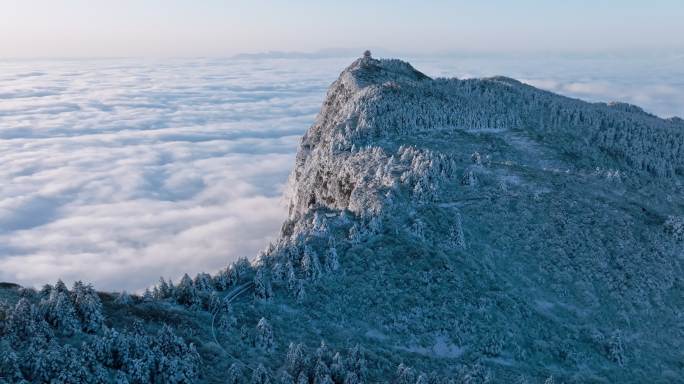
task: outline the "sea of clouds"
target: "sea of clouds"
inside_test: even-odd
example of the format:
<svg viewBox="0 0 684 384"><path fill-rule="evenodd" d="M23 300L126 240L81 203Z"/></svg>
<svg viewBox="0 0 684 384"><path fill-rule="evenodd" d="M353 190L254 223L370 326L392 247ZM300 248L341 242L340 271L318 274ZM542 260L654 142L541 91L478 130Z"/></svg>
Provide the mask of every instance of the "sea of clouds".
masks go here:
<svg viewBox="0 0 684 384"><path fill-rule="evenodd" d="M61 278L67 282L82 279L104 290L141 290L163 276L176 279L185 272L215 271L241 256L252 257L275 237L286 214L282 194L301 135L313 121L330 83L353 58L267 58L146 60L138 59L0 61L0 280L35 286ZM593 101L617 100L635 103L660 116L684 115L684 59L678 55L657 62L569 59L415 58L412 64L432 76L472 77L504 74L556 92Z"/></svg>

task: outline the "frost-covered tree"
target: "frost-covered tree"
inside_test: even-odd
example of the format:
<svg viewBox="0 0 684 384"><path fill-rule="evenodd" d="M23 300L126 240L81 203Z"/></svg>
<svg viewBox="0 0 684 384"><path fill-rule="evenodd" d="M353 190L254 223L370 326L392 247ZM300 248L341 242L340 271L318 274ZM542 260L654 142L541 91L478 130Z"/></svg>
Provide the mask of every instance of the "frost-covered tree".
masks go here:
<svg viewBox="0 0 684 384"><path fill-rule="evenodd" d="M268 321L263 317L259 321L256 327L256 334L255 343L258 348L269 351L273 349L275 343L274 340L274 336L272 327Z"/></svg>
<svg viewBox="0 0 684 384"><path fill-rule="evenodd" d="M355 372L350 371L346 373L344 381L344 384L362 384L363 382L358 376Z"/></svg>
<svg viewBox="0 0 684 384"><path fill-rule="evenodd" d="M52 378L53 382L68 383L86 383L93 382L93 378L92 375L87 368L79 350L67 344L61 348L61 362L59 372L56 378Z"/></svg>
<svg viewBox="0 0 684 384"><path fill-rule="evenodd" d="M294 292L297 289L298 281L293 265L289 260L286 264L287 278L287 287L290 292Z"/></svg>
<svg viewBox="0 0 684 384"><path fill-rule="evenodd" d="M60 279L59 278L54 287L54 288L57 292L66 293L68 294L69 292L67 287L65 283Z"/></svg>
<svg viewBox="0 0 684 384"><path fill-rule="evenodd" d="M226 376L226 384L240 384L244 383L244 376L243 371L239 363L233 363L228 370Z"/></svg>
<svg viewBox="0 0 684 384"><path fill-rule="evenodd" d="M330 366L331 376L335 382L339 383L344 382L346 371L345 367L344 360L339 352L337 352L332 356L332 361Z"/></svg>
<svg viewBox="0 0 684 384"><path fill-rule="evenodd" d="M186 344L182 339L175 335L171 327L165 325L159 331L153 341L151 347L158 350L162 354L163 358L159 360L156 375L161 382L176 383L180 383L193 382L197 377L200 358L193 344Z"/></svg>
<svg viewBox="0 0 684 384"><path fill-rule="evenodd" d="M317 279L321 277L322 273L322 269L319 258L315 251L307 245L304 249L304 253L302 259L302 267L304 272L307 277L313 279Z"/></svg>
<svg viewBox="0 0 684 384"><path fill-rule="evenodd" d="M7 383L18 383L25 379L20 369L19 358L8 342L2 340L0 343L0 383L4 381Z"/></svg>
<svg viewBox="0 0 684 384"><path fill-rule="evenodd" d="M306 297L306 292L304 282L301 280L297 280L293 294L297 302L299 303L303 302Z"/></svg>
<svg viewBox="0 0 684 384"><path fill-rule="evenodd" d="M454 224L451 227L449 233L449 244L453 247L458 249L462 249L466 247L465 238L463 230L461 216L457 213Z"/></svg>
<svg viewBox="0 0 684 384"><path fill-rule="evenodd" d="M606 348L608 356L610 360L623 367L625 361L624 352L624 345L622 336L620 332L615 332L608 340Z"/></svg>
<svg viewBox="0 0 684 384"><path fill-rule="evenodd" d="M194 284L191 278L185 273L175 289L175 297L177 302L184 305L189 306L197 306L201 304L201 301L195 289Z"/></svg>
<svg viewBox="0 0 684 384"><path fill-rule="evenodd" d="M90 374L90 382L97 383L104 383L108 382L109 375L103 365L98 361L97 356L94 349L92 345L86 342L83 342L80 347L81 360L85 368Z"/></svg>
<svg viewBox="0 0 684 384"><path fill-rule="evenodd" d="M307 364L306 353L303 344L299 343L298 344L290 343L288 349L286 356L286 363L287 371L294 377L298 377L301 371L306 368Z"/></svg>
<svg viewBox="0 0 684 384"><path fill-rule="evenodd" d="M104 317L102 313L102 304L98 295L90 284L84 284L80 281L76 281L73 286L71 293L72 298L77 315L82 325L83 332L93 333L99 331L104 321Z"/></svg>
<svg viewBox="0 0 684 384"><path fill-rule="evenodd" d="M210 275L206 273L198 273L193 280L193 284L195 288L196 292L201 294L205 293L208 294L214 290L214 285L212 279Z"/></svg>
<svg viewBox="0 0 684 384"><path fill-rule="evenodd" d="M395 384L415 384L417 379L417 375L414 369L405 365L403 363L398 366L395 376Z"/></svg>
<svg viewBox="0 0 684 384"><path fill-rule="evenodd" d="M279 375L277 380L277 384L295 384L294 382L294 378L286 371L281 371Z"/></svg>
<svg viewBox="0 0 684 384"><path fill-rule="evenodd" d="M332 382L330 374L330 370L326 363L320 358L316 361L316 365L314 367L314 384L327 384Z"/></svg>
<svg viewBox="0 0 684 384"><path fill-rule="evenodd" d="M419 239L425 239L426 233L426 226L423 220L419 219L415 219L412 224L411 227L411 233L416 237Z"/></svg>
<svg viewBox="0 0 684 384"><path fill-rule="evenodd" d="M148 288L146 288L143 294L142 298L143 302L151 302L154 300L155 296L154 296L152 291Z"/></svg>
<svg viewBox="0 0 684 384"><path fill-rule="evenodd" d="M114 378L114 383L117 384L131 384L126 374L122 371L116 371Z"/></svg>
<svg viewBox="0 0 684 384"><path fill-rule="evenodd" d="M273 295L272 288L270 280L270 276L266 272L266 268L261 267L256 270L254 281L254 294L256 299L263 300L269 300Z"/></svg>
<svg viewBox="0 0 684 384"><path fill-rule="evenodd" d="M237 273L238 280L242 281L249 277L254 272L254 268L247 258L242 257L237 260L235 264L235 268Z"/></svg>
<svg viewBox="0 0 684 384"><path fill-rule="evenodd" d="M115 303L119 305L126 306L133 304L133 299L127 291L123 290L117 296L115 300Z"/></svg>
<svg viewBox="0 0 684 384"><path fill-rule="evenodd" d="M236 284L237 280L237 275L235 267L233 264L230 265L217 273L217 275L213 278L214 288L220 291L224 291Z"/></svg>
<svg viewBox="0 0 684 384"><path fill-rule="evenodd" d="M461 179L461 184L465 186L468 186L473 187L477 185L477 179L472 169L467 169L464 173Z"/></svg>
<svg viewBox="0 0 684 384"><path fill-rule="evenodd" d="M157 294L158 295L154 297L158 299L163 299L172 297L174 294L172 287L167 282L163 277L160 277L160 281L158 285L155 287Z"/></svg>
<svg viewBox="0 0 684 384"><path fill-rule="evenodd" d="M268 370L262 365L264 364L260 364L254 369L250 383L253 384L271 384L270 377Z"/></svg>
<svg viewBox="0 0 684 384"><path fill-rule="evenodd" d="M51 292L50 297L46 300L41 300L41 311L45 314L45 318L47 322L61 333L65 335L69 336L81 329L75 310L65 286L62 288L57 284L55 289Z"/></svg>
<svg viewBox="0 0 684 384"><path fill-rule="evenodd" d="M14 308L6 308L6 317L4 321L0 322L0 335L3 339L12 340L20 342L29 341L33 343L42 343L53 337L52 331L44 318L44 310L41 311L26 298L22 298L15 304Z"/></svg>
<svg viewBox="0 0 684 384"><path fill-rule="evenodd" d="M669 216L665 222L665 228L666 232L670 234L678 241L684 241L684 217L673 216Z"/></svg>
<svg viewBox="0 0 684 384"><path fill-rule="evenodd" d="M328 364L332 361L332 352L330 348L327 343L323 340L322 340L319 346L316 350L316 357L320 360Z"/></svg>
<svg viewBox="0 0 684 384"><path fill-rule="evenodd" d="M338 270L340 266L337 252L336 248L333 243L328 249L325 260L325 270L328 272L333 272Z"/></svg>
<svg viewBox="0 0 684 384"><path fill-rule="evenodd" d="M48 299L51 292L54 288L51 284L44 284L38 293L40 299Z"/></svg>
<svg viewBox="0 0 684 384"><path fill-rule="evenodd" d="M357 223L354 223L351 228L350 228L348 237L349 241L352 245L355 245L360 244L363 236L363 232L360 228Z"/></svg>
<svg viewBox="0 0 684 384"><path fill-rule="evenodd" d="M218 328L226 332L235 327L237 323L237 319L235 318L229 297L223 297L221 308L218 313Z"/></svg>
<svg viewBox="0 0 684 384"><path fill-rule="evenodd" d="M287 272L288 272L285 264L279 261L273 265L272 272L273 279L274 283L282 283L286 281L287 281Z"/></svg>
<svg viewBox="0 0 684 384"><path fill-rule="evenodd" d="M212 291L209 295L207 299L207 308L206 308L210 313L215 314L222 312L223 308L223 301L224 299L220 297L220 296L216 291Z"/></svg>
<svg viewBox="0 0 684 384"><path fill-rule="evenodd" d="M367 367L364 353L359 345L355 345L349 352L347 359L347 366L349 370L355 373L360 380L365 381L367 376Z"/></svg>

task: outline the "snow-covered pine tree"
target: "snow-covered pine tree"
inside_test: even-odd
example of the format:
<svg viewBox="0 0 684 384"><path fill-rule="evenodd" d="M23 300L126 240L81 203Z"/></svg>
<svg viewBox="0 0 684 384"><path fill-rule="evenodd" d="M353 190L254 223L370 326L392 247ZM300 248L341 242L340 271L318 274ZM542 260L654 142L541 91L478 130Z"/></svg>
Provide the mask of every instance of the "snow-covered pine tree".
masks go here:
<svg viewBox="0 0 684 384"><path fill-rule="evenodd" d="M666 220L664 225L665 227L665 231L670 234L678 241L684 241L684 217L678 216L669 216Z"/></svg>
<svg viewBox="0 0 684 384"><path fill-rule="evenodd" d="M456 214L455 222L450 229L449 238L450 245L458 249L463 249L466 247L465 238L463 230L461 217L460 212Z"/></svg>
<svg viewBox="0 0 684 384"><path fill-rule="evenodd" d="M220 291L224 291L234 285L237 280L235 273L235 269L232 264L227 267L219 271L215 277L213 277L213 282L215 289Z"/></svg>
<svg viewBox="0 0 684 384"><path fill-rule="evenodd" d="M69 292L67 287L65 283L60 279L59 278L54 287L54 289L58 292L66 293L68 294Z"/></svg>
<svg viewBox="0 0 684 384"><path fill-rule="evenodd" d="M98 361L97 356L94 349L92 345L84 341L81 345L79 350L81 355L81 359L85 368L90 372L91 378L91 383L107 383L109 375L103 365Z"/></svg>
<svg viewBox="0 0 684 384"><path fill-rule="evenodd" d="M74 283L71 293L77 315L82 325L83 332L94 333L100 330L104 321L104 317L102 313L102 304L98 295L90 284L83 284L80 280Z"/></svg>
<svg viewBox="0 0 684 384"><path fill-rule="evenodd" d="M477 183L477 179L472 169L467 169L464 173L461 179L461 184L465 186L474 187L475 187Z"/></svg>
<svg viewBox="0 0 684 384"><path fill-rule="evenodd" d="M264 364L260 364L254 369L250 383L253 384L269 384L271 383L268 370L262 365Z"/></svg>
<svg viewBox="0 0 684 384"><path fill-rule="evenodd" d="M331 376L335 382L340 383L344 382L346 372L343 358L339 352L337 352L333 355L330 367Z"/></svg>
<svg viewBox="0 0 684 384"><path fill-rule="evenodd" d="M316 350L316 357L321 360L327 364L330 364L332 361L332 352L329 347L327 343L323 340L322 339L320 345Z"/></svg>
<svg viewBox="0 0 684 384"><path fill-rule="evenodd" d="M286 355L286 368L289 373L294 377L299 377L300 372L306 368L307 364L306 354L302 343L295 344L291 342L289 345L287 354Z"/></svg>
<svg viewBox="0 0 684 384"><path fill-rule="evenodd" d="M417 379L415 370L401 363L398 367L395 376L396 374L395 384L415 384Z"/></svg>
<svg viewBox="0 0 684 384"><path fill-rule="evenodd" d="M143 302L151 302L154 300L154 296L152 292L149 288L146 288L143 294L142 298Z"/></svg>
<svg viewBox="0 0 684 384"><path fill-rule="evenodd" d="M347 367L353 372L354 372L361 381L366 381L367 373L367 369L365 357L361 347L357 344L350 350L347 359Z"/></svg>
<svg viewBox="0 0 684 384"><path fill-rule="evenodd" d="M173 296L173 293L169 285L166 280L162 277L160 277L160 281L158 285L154 288L157 290L157 294L156 299L162 299L169 298Z"/></svg>
<svg viewBox="0 0 684 384"><path fill-rule="evenodd" d="M355 223L350 227L348 238L351 244L354 245L360 244L362 239L363 233L361 229L359 227L357 223Z"/></svg>
<svg viewBox="0 0 684 384"><path fill-rule="evenodd" d="M348 371L345 376L344 383L345 384L361 384L363 383L356 373L351 371Z"/></svg>
<svg viewBox="0 0 684 384"><path fill-rule="evenodd" d="M332 381L330 374L330 370L326 363L320 358L316 360L316 364L314 367L314 384L327 384Z"/></svg>
<svg viewBox="0 0 684 384"><path fill-rule="evenodd" d="M235 264L235 268L237 273L237 276L240 281L243 281L251 275L254 271L253 267L247 258L242 257L237 260Z"/></svg>
<svg viewBox="0 0 684 384"><path fill-rule="evenodd" d="M197 376L200 357L193 344L186 344L180 337L176 336L171 327L164 325L153 339L150 348L159 352L163 357L159 361L155 375L161 382L176 383L181 383L194 382Z"/></svg>
<svg viewBox="0 0 684 384"><path fill-rule="evenodd" d="M58 288L59 284L52 291L48 300L41 301L41 308L48 323L64 335L70 336L81 328L68 292L62 282L63 288Z"/></svg>
<svg viewBox="0 0 684 384"><path fill-rule="evenodd" d="M287 284L287 288L289 291L294 293L297 288L298 282L298 281L293 265L291 261L286 262Z"/></svg>
<svg viewBox="0 0 684 384"><path fill-rule="evenodd" d="M26 341L37 342L43 342L52 337L52 332L37 308L26 298L20 298L13 308L5 308L6 313L4 321L0 321L0 335L5 340L15 342L22 342Z"/></svg>
<svg viewBox="0 0 684 384"><path fill-rule="evenodd" d="M131 384L126 374L122 371L116 371L115 375L114 376L114 384Z"/></svg>
<svg viewBox="0 0 684 384"><path fill-rule="evenodd" d="M272 272L273 279L274 283L281 283L286 281L287 279L287 272L286 265L279 261L273 265Z"/></svg>
<svg viewBox="0 0 684 384"><path fill-rule="evenodd" d="M261 300L269 300L273 295L272 288L270 280L270 276L266 272L266 267L259 267L256 271L254 279L254 295L256 299Z"/></svg>
<svg viewBox="0 0 684 384"><path fill-rule="evenodd" d="M197 293L209 293L214 290L213 283L212 279L210 275L206 273L198 273L193 280L193 284Z"/></svg>
<svg viewBox="0 0 684 384"><path fill-rule="evenodd" d="M239 363L233 363L228 370L226 376L226 384L240 384L244 383L244 378L243 371Z"/></svg>
<svg viewBox="0 0 684 384"><path fill-rule="evenodd" d="M189 274L184 274L180 281L175 289L175 298L178 303L183 305L190 306L196 306L200 304L200 300L195 289L194 284L192 280L188 275Z"/></svg>
<svg viewBox="0 0 684 384"><path fill-rule="evenodd" d="M303 372L300 372L297 378L296 384L309 384L309 378L305 371L301 371Z"/></svg>
<svg viewBox="0 0 684 384"><path fill-rule="evenodd" d="M133 300L131 296L127 293L128 292L124 290L119 293L114 301L115 303L119 305L126 306L133 304Z"/></svg>
<svg viewBox="0 0 684 384"><path fill-rule="evenodd" d="M320 278L322 274L322 269L319 258L316 252L309 246L305 246L302 261L302 267L306 276L314 280Z"/></svg>
<svg viewBox="0 0 684 384"><path fill-rule="evenodd" d="M306 292L304 282L300 279L301 280L297 280L297 281L294 292L293 293L296 300L299 303L303 302L306 297Z"/></svg>
<svg viewBox="0 0 684 384"><path fill-rule="evenodd" d="M337 251L333 240L332 243L329 247L326 255L325 262L325 270L330 273L338 270L340 266Z"/></svg>
<svg viewBox="0 0 684 384"><path fill-rule="evenodd" d="M275 344L273 331L272 327L266 318L262 317L259 321L256 327L256 332L255 343L257 347L267 351L273 350Z"/></svg>
<svg viewBox="0 0 684 384"><path fill-rule="evenodd" d="M44 284L41 288L38 293L39 298L42 299L48 299L51 292L54 287L50 284Z"/></svg>
<svg viewBox="0 0 684 384"><path fill-rule="evenodd" d="M294 382L294 378L286 371L281 371L279 375L277 380L277 384L295 384Z"/></svg>
<svg viewBox="0 0 684 384"><path fill-rule="evenodd" d="M206 309L212 314L217 314L221 312L223 308L223 300L220 296L216 291L212 291L209 295L207 301L207 307Z"/></svg>
<svg viewBox="0 0 684 384"><path fill-rule="evenodd" d="M0 383L21 383L24 379L23 375L20 369L19 358L16 353L12 348L9 342L0 339Z"/></svg>
<svg viewBox="0 0 684 384"><path fill-rule="evenodd" d="M88 371L82 358L80 351L70 345L67 344L62 347L61 356L61 363L59 368L59 372L56 378L52 378L51 382L64 383L89 383L93 382L92 374Z"/></svg>

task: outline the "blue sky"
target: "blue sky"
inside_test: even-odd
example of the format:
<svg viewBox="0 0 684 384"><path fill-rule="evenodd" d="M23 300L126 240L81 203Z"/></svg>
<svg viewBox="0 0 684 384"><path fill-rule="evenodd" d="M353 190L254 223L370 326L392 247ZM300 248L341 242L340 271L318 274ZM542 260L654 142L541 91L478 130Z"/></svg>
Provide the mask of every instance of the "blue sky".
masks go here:
<svg viewBox="0 0 684 384"><path fill-rule="evenodd" d="M680 0L596 0L552 1L530 0L508 1L499 0L479 1L365 1L349 0L344 2L321 0L278 1L156 0L0 0L0 57L205 56L225 56L243 52L278 51L314 51L331 48L380 47L396 53L430 54L448 52L483 52L528 53L550 52L573 53L667 51L684 51L684 3Z"/></svg>

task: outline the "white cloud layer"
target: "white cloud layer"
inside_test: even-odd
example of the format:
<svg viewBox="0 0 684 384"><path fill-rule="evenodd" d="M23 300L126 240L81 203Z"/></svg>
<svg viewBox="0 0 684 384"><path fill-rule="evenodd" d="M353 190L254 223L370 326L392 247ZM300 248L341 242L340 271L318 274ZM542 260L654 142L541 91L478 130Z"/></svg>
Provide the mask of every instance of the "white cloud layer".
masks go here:
<svg viewBox="0 0 684 384"><path fill-rule="evenodd" d="M78 279L92 282L101 290L138 290L155 282L160 275L176 279L185 272L214 271L241 256L253 257L276 234L286 213L280 195L293 161L299 137L313 121L328 85L351 59L166 60L20 61L0 61L0 280L35 286L61 278L68 282ZM683 66L663 65L656 71L618 63L568 61L545 62L487 59L443 59L414 59L415 66L429 74L462 77L506 74L549 90L593 100L634 102L659 115L684 115Z"/></svg>
<svg viewBox="0 0 684 384"><path fill-rule="evenodd" d="M280 194L291 167L299 137L311 123L320 106L326 88L344 63L325 59L306 69L301 62L201 60L166 61L101 60L93 61L20 61L0 63L0 279L35 286L61 277L67 281L81 279L94 282L99 289L140 289L156 281L160 275L176 279L184 272L214 271L241 256L253 257L277 233L285 214Z"/></svg>

